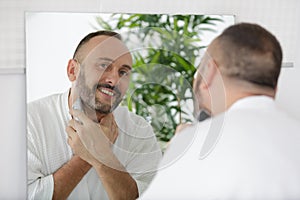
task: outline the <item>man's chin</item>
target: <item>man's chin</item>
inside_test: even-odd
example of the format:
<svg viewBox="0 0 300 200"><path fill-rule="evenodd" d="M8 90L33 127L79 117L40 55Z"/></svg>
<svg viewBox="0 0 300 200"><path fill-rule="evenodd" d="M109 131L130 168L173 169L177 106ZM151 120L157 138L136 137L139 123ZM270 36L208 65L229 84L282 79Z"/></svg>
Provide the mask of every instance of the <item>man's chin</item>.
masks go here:
<svg viewBox="0 0 300 200"><path fill-rule="evenodd" d="M96 112L99 113L104 114L108 114L112 112L118 107L121 102L122 101L115 101L113 104L109 103L110 104L101 102L98 101L95 106L95 108L94 106Z"/></svg>
<svg viewBox="0 0 300 200"><path fill-rule="evenodd" d="M100 106L102 107L98 107L94 110L98 113L103 114L108 114L112 112L113 111L111 107L112 106L106 107Z"/></svg>
<svg viewBox="0 0 300 200"><path fill-rule="evenodd" d="M115 105L106 105L100 104L102 105L96 106L95 111L102 114L108 114L114 111L119 104Z"/></svg>

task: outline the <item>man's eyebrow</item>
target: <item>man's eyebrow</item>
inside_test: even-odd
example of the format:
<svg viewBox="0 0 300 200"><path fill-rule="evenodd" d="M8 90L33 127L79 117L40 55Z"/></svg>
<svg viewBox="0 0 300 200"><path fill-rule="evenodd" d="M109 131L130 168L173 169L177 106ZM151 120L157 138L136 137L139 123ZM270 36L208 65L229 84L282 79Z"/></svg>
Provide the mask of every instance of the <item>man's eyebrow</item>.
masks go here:
<svg viewBox="0 0 300 200"><path fill-rule="evenodd" d="M103 60L113 62L113 59L106 57L99 57L98 60Z"/></svg>
<svg viewBox="0 0 300 200"><path fill-rule="evenodd" d="M128 65L125 64L121 66L127 68L130 70L132 70L132 67Z"/></svg>

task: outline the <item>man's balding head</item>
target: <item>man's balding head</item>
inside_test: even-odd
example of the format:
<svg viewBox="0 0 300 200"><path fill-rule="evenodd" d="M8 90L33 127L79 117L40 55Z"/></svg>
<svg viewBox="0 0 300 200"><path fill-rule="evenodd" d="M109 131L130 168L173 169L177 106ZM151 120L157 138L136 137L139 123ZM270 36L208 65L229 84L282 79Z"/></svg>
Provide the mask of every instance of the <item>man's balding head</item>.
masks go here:
<svg viewBox="0 0 300 200"><path fill-rule="evenodd" d="M247 23L239 23L241 24L234 25L224 30L224 31L220 36L216 38L210 46L209 51L211 55L217 63L221 72L226 76L246 81L260 86L269 87L275 90L280 72L282 59L282 52L281 47L277 39L270 32L258 25Z"/></svg>

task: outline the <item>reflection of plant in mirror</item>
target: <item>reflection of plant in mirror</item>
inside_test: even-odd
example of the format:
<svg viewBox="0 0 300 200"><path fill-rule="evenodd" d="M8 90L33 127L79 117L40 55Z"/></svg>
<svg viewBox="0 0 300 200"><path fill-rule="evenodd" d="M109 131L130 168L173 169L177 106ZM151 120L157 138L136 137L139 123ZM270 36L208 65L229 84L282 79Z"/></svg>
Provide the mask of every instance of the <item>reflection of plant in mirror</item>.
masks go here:
<svg viewBox="0 0 300 200"><path fill-rule="evenodd" d="M98 25L97 29L115 30L118 32L126 32L122 36L125 42L130 46L130 42L139 44L144 48L132 52L134 58L132 82L127 97L127 102L129 109L142 116L151 123L157 136L160 141L169 141L174 134L177 124L192 121L192 111L185 106L189 100L191 105L193 96L191 88L193 76L195 71L196 58L200 56L200 50L205 47L199 44L203 31L214 31L215 22L223 20L221 18L202 15L175 15L157 14L153 15L139 14L113 14L108 21L100 17L96 18Z"/></svg>

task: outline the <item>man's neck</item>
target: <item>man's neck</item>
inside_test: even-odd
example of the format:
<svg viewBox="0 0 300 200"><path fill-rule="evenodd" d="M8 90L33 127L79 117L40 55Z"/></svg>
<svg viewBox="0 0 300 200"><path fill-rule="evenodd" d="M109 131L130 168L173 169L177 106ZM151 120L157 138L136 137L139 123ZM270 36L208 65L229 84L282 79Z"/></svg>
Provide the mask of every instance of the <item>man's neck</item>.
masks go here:
<svg viewBox="0 0 300 200"><path fill-rule="evenodd" d="M243 98L254 96L268 96L272 98L275 98L275 93L276 93L274 89L268 87L256 86L255 84L249 83L249 85L248 86L246 82L243 86L247 86L245 87L240 87L241 85L242 84L238 85L236 84L234 88L228 89L227 88L226 95L226 110L228 110L234 103Z"/></svg>
<svg viewBox="0 0 300 200"><path fill-rule="evenodd" d="M232 80L231 78L230 82L228 81L224 82L224 90L222 94L217 97L215 97L215 102L213 99L212 102L214 105L212 111L212 115L214 116L220 113L224 112L230 108L234 103L243 98L253 96L262 96L260 95L268 96L272 98L275 98L276 90L273 89L269 87L265 87L250 83L246 81L238 80Z"/></svg>

